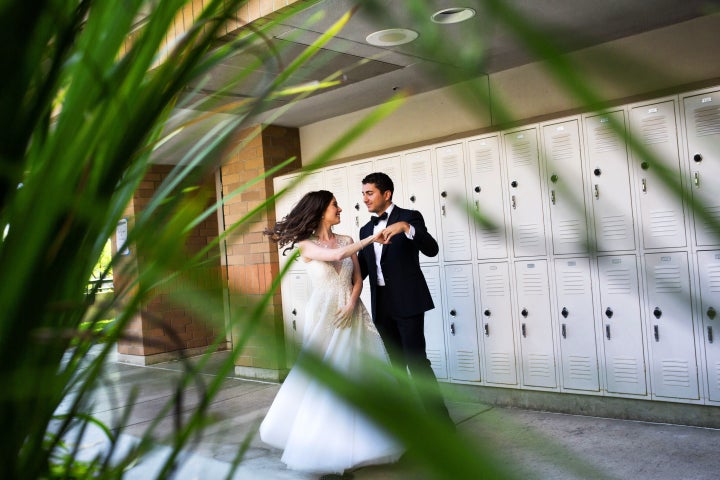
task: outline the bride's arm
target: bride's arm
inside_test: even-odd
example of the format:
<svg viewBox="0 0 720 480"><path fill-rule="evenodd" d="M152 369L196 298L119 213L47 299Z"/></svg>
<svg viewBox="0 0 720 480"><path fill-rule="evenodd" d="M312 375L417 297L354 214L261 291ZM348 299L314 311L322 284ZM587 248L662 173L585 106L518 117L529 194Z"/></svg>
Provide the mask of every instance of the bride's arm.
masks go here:
<svg viewBox="0 0 720 480"><path fill-rule="evenodd" d="M352 280L352 289L350 298L347 304L340 307L337 317L333 323L336 328L346 328L352 325L352 316L360 296L363 286L363 282L360 270L360 266L357 256L352 256L353 267Z"/></svg>
<svg viewBox="0 0 720 480"><path fill-rule="evenodd" d="M367 237L361 241L355 242L340 248L324 248L309 240L303 240L297 244L303 257L313 260L326 261L337 261L355 254L359 251L372 243L380 236L380 232L378 234Z"/></svg>

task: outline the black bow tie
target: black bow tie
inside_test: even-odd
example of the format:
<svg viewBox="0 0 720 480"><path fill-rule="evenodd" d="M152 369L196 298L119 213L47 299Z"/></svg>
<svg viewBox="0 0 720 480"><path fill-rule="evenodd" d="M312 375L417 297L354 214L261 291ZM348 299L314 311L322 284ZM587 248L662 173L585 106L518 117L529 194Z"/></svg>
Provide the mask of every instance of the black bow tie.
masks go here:
<svg viewBox="0 0 720 480"><path fill-rule="evenodd" d="M388 214L387 212L383 212L381 215L377 216L372 216L371 219L373 225L377 225L380 221L385 220L388 218Z"/></svg>

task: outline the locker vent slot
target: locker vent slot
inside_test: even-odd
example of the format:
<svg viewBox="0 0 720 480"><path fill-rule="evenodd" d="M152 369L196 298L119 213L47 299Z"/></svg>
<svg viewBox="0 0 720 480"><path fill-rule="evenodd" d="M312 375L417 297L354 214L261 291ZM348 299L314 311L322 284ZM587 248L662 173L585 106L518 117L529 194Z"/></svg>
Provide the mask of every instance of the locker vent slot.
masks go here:
<svg viewBox="0 0 720 480"><path fill-rule="evenodd" d="M595 153L613 152L624 148L624 144L621 138L619 138L611 128L609 124L605 123L596 127L594 131L595 135Z"/></svg>
<svg viewBox="0 0 720 480"><path fill-rule="evenodd" d="M456 153L452 153L442 156L441 160L441 164L443 169L443 178L460 178L464 177L464 175L461 167L460 158Z"/></svg>
<svg viewBox="0 0 720 480"><path fill-rule="evenodd" d="M714 293L720 293L720 264L715 263L713 264L707 265L706 270L707 270L708 280L707 284L709 292Z"/></svg>
<svg viewBox="0 0 720 480"><path fill-rule="evenodd" d="M710 106L702 107L695 110L694 114L696 134L699 136L713 135L720 134L720 105L712 105Z"/></svg>
<svg viewBox="0 0 720 480"><path fill-rule="evenodd" d="M565 295L584 295L587 291L587 286L584 273L577 272L566 271L562 273L561 286L561 293Z"/></svg>
<svg viewBox="0 0 720 480"><path fill-rule="evenodd" d="M655 291L657 293L682 293L682 287L681 270L679 266L671 265L663 266L662 264L654 267Z"/></svg>
<svg viewBox="0 0 720 480"><path fill-rule="evenodd" d="M663 116L652 116L652 117L643 118L641 126L642 142L648 145L652 144L665 143L669 141L669 132L667 122L667 117Z"/></svg>
<svg viewBox="0 0 720 480"><path fill-rule="evenodd" d="M416 160L418 161L413 161L409 167L409 185L423 184L429 180L425 163L421 160Z"/></svg>
<svg viewBox="0 0 720 480"><path fill-rule="evenodd" d="M496 375L509 375L513 373L514 364L513 359L509 354L505 353L491 353L489 356L489 363L488 367L490 372Z"/></svg>
<svg viewBox="0 0 720 480"><path fill-rule="evenodd" d="M447 252L457 252L464 253L467 249L467 240L465 232L454 232L450 231L445 235L445 239L447 246Z"/></svg>
<svg viewBox="0 0 720 480"><path fill-rule="evenodd" d="M453 292L453 298L467 298L470 296L472 284L472 280L462 275L458 275L456 276L450 276L448 283L451 292Z"/></svg>
<svg viewBox="0 0 720 480"><path fill-rule="evenodd" d="M720 362L716 362L714 366L714 372L716 372L715 378L714 379L715 385L715 389L716 391L720 391Z"/></svg>
<svg viewBox="0 0 720 480"><path fill-rule="evenodd" d="M437 280L432 276L425 275L426 282L431 293L431 296L435 299L439 298L440 293L439 288L439 286Z"/></svg>
<svg viewBox="0 0 720 480"><path fill-rule="evenodd" d="M654 210L650 212L650 230L652 237L673 237L679 234L679 221L676 215L676 210Z"/></svg>
<svg viewBox="0 0 720 480"><path fill-rule="evenodd" d="M493 150L489 148L484 149L479 149L474 152L474 171L476 174L491 173L494 171L494 165L493 158L494 160Z"/></svg>
<svg viewBox="0 0 720 480"><path fill-rule="evenodd" d="M521 291L526 295L547 295L547 291L544 287L544 282L541 274L524 273L521 278Z"/></svg>
<svg viewBox="0 0 720 480"><path fill-rule="evenodd" d="M444 371L443 361L444 357L444 352L437 349L427 349L427 356L431 363L431 365L437 376L443 377L446 375Z"/></svg>
<svg viewBox="0 0 720 480"><path fill-rule="evenodd" d="M568 362L569 376L573 379L589 382L590 381L594 381L594 361L585 356L569 355L567 358Z"/></svg>
<svg viewBox="0 0 720 480"><path fill-rule="evenodd" d="M605 279L606 283L606 292L611 295L627 295L633 293L632 283L633 277L627 267L621 268L610 269L606 271Z"/></svg>
<svg viewBox="0 0 720 480"><path fill-rule="evenodd" d="M536 247L540 245L542 238L538 223L534 223L532 224L521 224L517 226L517 239L519 247L528 248Z"/></svg>
<svg viewBox="0 0 720 480"><path fill-rule="evenodd" d="M557 238L560 244L574 244L580 241L584 232L583 227L580 221L576 219L566 220L557 223Z"/></svg>
<svg viewBox="0 0 720 480"><path fill-rule="evenodd" d="M456 372L467 372L472 373L476 372L478 367L479 361L476 357L474 351L462 350L456 350Z"/></svg>
<svg viewBox="0 0 720 480"><path fill-rule="evenodd" d="M690 386L689 369L688 362L683 360L664 360L661 365L662 377L662 381L663 385L673 387L684 387L686 388Z"/></svg>
<svg viewBox="0 0 720 480"><path fill-rule="evenodd" d="M623 383L638 384L639 380L637 374L638 370L638 366L636 358L630 357L615 357L613 360L613 375L616 382Z"/></svg>
<svg viewBox="0 0 720 480"><path fill-rule="evenodd" d="M479 231L478 235L480 243L485 247L491 249L496 249L501 247L504 242L502 232L494 231L484 229Z"/></svg>
<svg viewBox="0 0 720 480"><path fill-rule="evenodd" d="M532 153L532 149L530 143L526 140L524 141L519 141L512 144L512 155L513 165L517 167L528 166L532 166L534 163L534 159Z"/></svg>
<svg viewBox="0 0 720 480"><path fill-rule="evenodd" d="M554 375L551 358L547 355L543 354L528 354L528 371L531 377L535 377L552 378Z"/></svg>
<svg viewBox="0 0 720 480"><path fill-rule="evenodd" d="M607 215L600 218L602 237L606 240L611 241L626 239L628 230L626 222L626 218L622 215L615 215L611 216Z"/></svg>
<svg viewBox="0 0 720 480"><path fill-rule="evenodd" d="M712 239L712 244L717 243L716 239L717 235L716 231L712 226L720 224L720 205L706 205L704 206L705 214L709 217L708 221L702 221L701 229L706 238Z"/></svg>
<svg viewBox="0 0 720 480"><path fill-rule="evenodd" d="M484 277L484 285L483 292L488 296L502 296L506 295L506 283L503 275L499 274L486 274Z"/></svg>
<svg viewBox="0 0 720 480"><path fill-rule="evenodd" d="M573 160L573 153L572 136L568 133L553 135L551 147L553 161Z"/></svg>

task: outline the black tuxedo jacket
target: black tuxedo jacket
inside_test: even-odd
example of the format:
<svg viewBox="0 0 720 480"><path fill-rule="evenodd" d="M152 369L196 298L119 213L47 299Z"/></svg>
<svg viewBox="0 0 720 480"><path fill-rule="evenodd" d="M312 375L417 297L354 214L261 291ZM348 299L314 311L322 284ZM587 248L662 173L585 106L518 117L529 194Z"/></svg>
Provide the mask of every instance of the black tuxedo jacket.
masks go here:
<svg viewBox="0 0 720 480"><path fill-rule="evenodd" d="M420 212L401 208L395 205L387 221L388 226L401 220L407 222L415 228L414 240L409 240L405 234L400 233L391 238L389 245L382 246L381 265L387 294L391 300L392 314L398 316L407 317L421 314L434 308L432 298L424 276L420 268L419 257L420 252L429 257L437 256L439 249L437 242L428 232ZM363 278L369 276L371 289L372 317L376 319L376 304L377 270L374 244L370 244L358 253L359 261ZM374 227L371 221L360 229L359 236L361 240L372 235Z"/></svg>

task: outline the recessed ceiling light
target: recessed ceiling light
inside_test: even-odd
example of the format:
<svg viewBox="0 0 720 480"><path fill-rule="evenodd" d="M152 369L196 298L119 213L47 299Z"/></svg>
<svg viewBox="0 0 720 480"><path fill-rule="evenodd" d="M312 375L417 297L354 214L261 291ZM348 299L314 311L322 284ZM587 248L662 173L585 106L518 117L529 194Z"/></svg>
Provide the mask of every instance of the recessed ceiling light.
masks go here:
<svg viewBox="0 0 720 480"><path fill-rule="evenodd" d="M366 37L366 41L370 44L376 46L395 46L405 44L413 41L418 37L418 33L412 30L400 28L396 28L392 29L389 29L373 32Z"/></svg>
<svg viewBox="0 0 720 480"><path fill-rule="evenodd" d="M458 7L456 8L447 8L439 11L432 15L431 19L434 23L443 24L449 24L458 23L472 18L476 13L474 9L463 7Z"/></svg>

